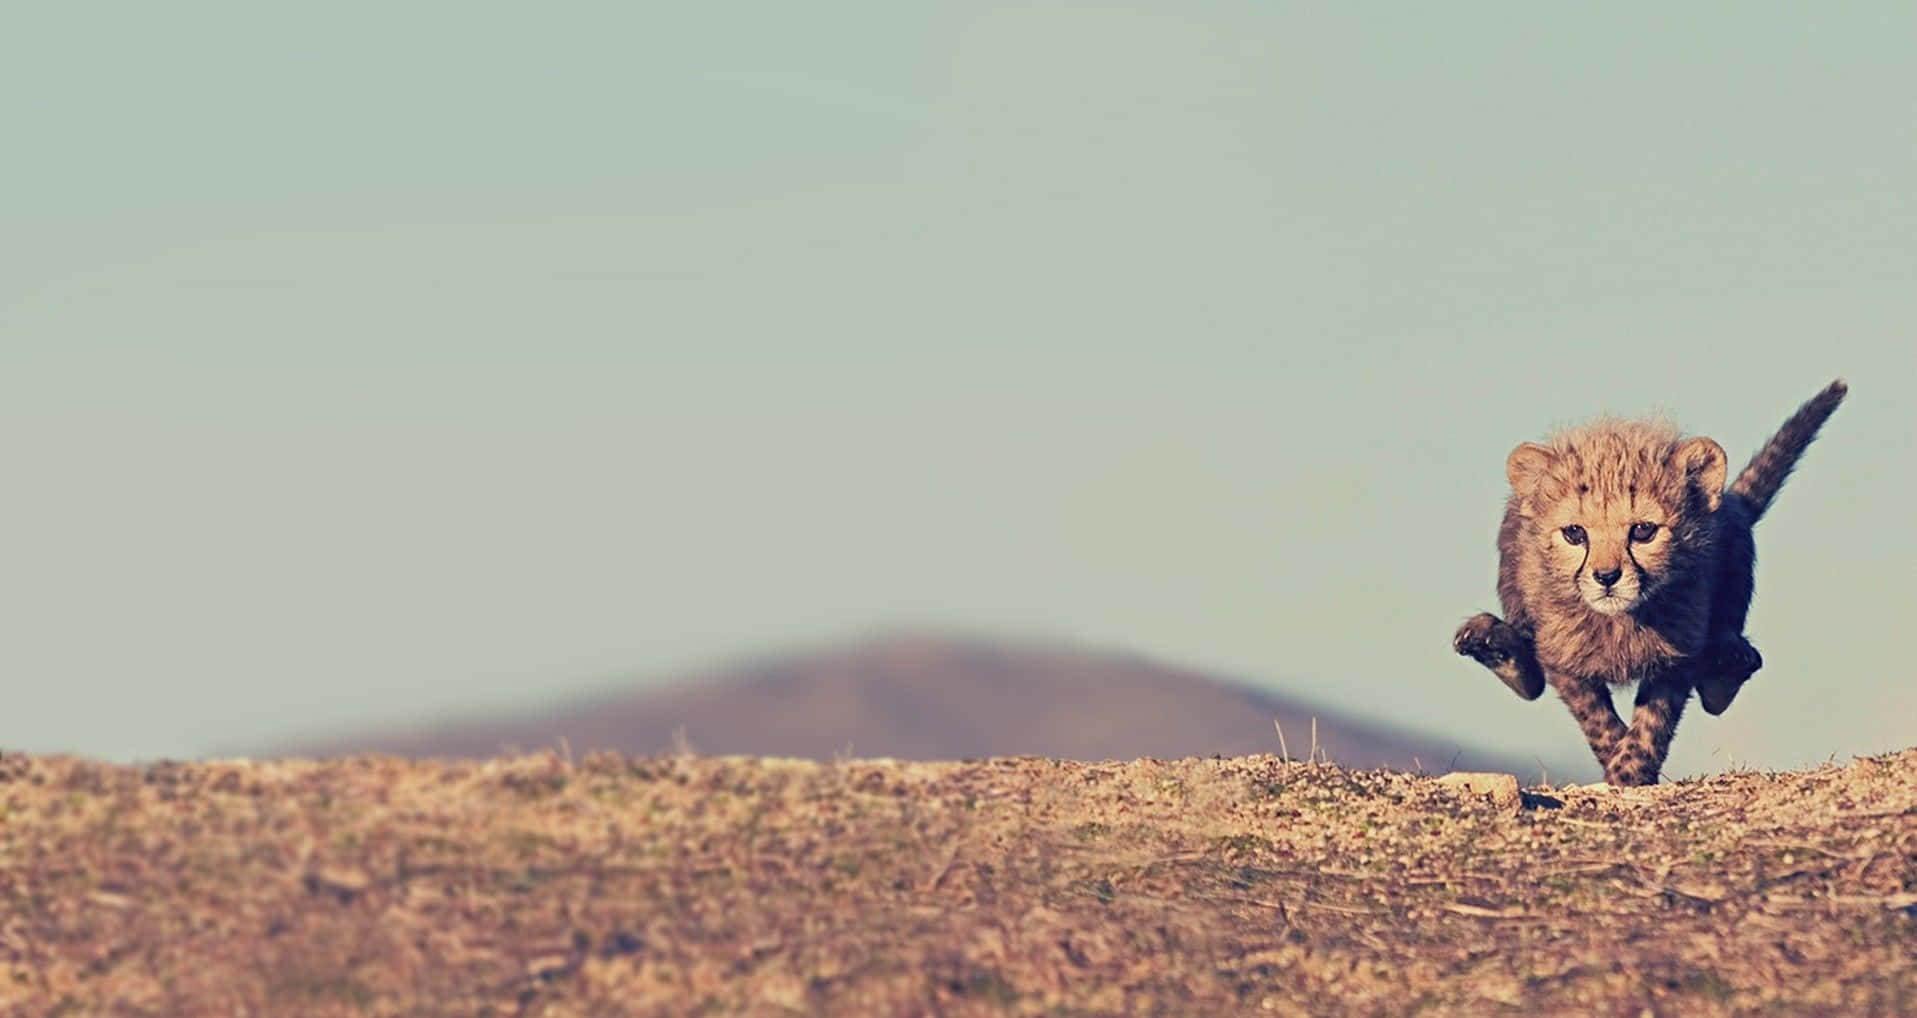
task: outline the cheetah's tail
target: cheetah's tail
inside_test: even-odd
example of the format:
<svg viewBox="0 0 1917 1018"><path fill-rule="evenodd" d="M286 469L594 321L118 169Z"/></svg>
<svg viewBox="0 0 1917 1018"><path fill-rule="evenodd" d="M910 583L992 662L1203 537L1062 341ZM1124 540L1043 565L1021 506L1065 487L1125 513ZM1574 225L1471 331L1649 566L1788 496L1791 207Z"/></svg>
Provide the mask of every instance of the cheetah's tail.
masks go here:
<svg viewBox="0 0 1917 1018"><path fill-rule="evenodd" d="M1751 504L1753 521L1762 516L1821 427L1843 400L1848 390L1846 382L1839 378L1802 405L1791 415L1770 440L1750 461L1729 487L1729 493L1743 496Z"/></svg>

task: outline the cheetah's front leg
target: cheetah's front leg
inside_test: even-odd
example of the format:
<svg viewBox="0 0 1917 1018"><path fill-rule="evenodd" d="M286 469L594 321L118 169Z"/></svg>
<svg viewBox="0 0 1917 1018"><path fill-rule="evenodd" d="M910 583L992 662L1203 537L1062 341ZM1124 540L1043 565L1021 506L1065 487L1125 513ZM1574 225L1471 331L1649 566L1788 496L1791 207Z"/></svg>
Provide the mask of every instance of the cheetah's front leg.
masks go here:
<svg viewBox="0 0 1917 1018"><path fill-rule="evenodd" d="M1605 764L1605 779L1614 786L1655 785L1668 753L1669 745L1691 691L1690 676L1681 674L1669 674L1643 680L1639 683L1632 723Z"/></svg>
<svg viewBox="0 0 1917 1018"><path fill-rule="evenodd" d="M1549 675L1550 685L1555 689L1579 725L1600 766L1605 766L1608 779L1609 765L1628 730L1616 711L1609 686L1599 678L1578 678L1554 672Z"/></svg>
<svg viewBox="0 0 1917 1018"><path fill-rule="evenodd" d="M1730 634L1713 638L1699 656L1696 665L1695 687L1703 710L1712 715L1720 715L1727 709L1743 685L1762 665L1762 656L1741 634Z"/></svg>

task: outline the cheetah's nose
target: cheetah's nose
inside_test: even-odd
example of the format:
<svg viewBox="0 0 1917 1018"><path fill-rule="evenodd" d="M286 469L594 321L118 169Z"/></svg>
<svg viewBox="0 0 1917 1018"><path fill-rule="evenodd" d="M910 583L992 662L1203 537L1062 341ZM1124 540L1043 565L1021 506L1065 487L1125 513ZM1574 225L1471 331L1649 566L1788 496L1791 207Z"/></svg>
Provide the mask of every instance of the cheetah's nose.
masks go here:
<svg viewBox="0 0 1917 1018"><path fill-rule="evenodd" d="M1594 571L1593 576L1601 585L1608 589L1618 582L1622 575L1622 568L1618 567L1605 571Z"/></svg>

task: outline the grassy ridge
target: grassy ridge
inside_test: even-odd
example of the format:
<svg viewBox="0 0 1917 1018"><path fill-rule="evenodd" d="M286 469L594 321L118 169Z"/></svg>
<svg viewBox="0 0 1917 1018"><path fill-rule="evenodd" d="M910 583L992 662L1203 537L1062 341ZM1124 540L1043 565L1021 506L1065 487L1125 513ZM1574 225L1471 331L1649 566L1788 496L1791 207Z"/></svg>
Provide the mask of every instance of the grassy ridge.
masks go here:
<svg viewBox="0 0 1917 1018"><path fill-rule="evenodd" d="M0 758L0 1012L23 1015L1206 1014L1917 1014L1917 750L1798 774L1742 773L1642 790L1535 789L1506 805L1419 776L1283 762L1275 757L1089 764L1022 758L946 764L595 756L572 765L550 754L474 763L411 763L393 759L120 767L60 758Z"/></svg>

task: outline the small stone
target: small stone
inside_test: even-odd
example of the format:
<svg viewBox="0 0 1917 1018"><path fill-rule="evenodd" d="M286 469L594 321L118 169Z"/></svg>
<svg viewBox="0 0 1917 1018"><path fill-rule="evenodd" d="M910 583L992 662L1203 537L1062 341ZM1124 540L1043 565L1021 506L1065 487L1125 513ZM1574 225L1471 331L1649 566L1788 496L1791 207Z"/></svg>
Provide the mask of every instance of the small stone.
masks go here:
<svg viewBox="0 0 1917 1018"><path fill-rule="evenodd" d="M350 900L368 889L371 885L371 877L359 868L344 866L327 866L310 873L305 877L308 889L315 892L329 892L344 901Z"/></svg>
<svg viewBox="0 0 1917 1018"><path fill-rule="evenodd" d="M115 909L125 909L131 907L133 903L131 899L123 895L104 891L95 891L89 895L89 899L95 904L103 907Z"/></svg>
<svg viewBox="0 0 1917 1018"><path fill-rule="evenodd" d="M1438 779L1438 784L1460 790L1468 795L1485 798L1494 805L1514 812L1521 808L1522 798L1517 778L1511 774L1488 772L1454 772Z"/></svg>
<svg viewBox="0 0 1917 1018"><path fill-rule="evenodd" d="M351 892L365 891L371 882L369 875L356 867L328 867L320 870L319 875L322 882L331 887Z"/></svg>
<svg viewBox="0 0 1917 1018"><path fill-rule="evenodd" d="M1716 902L1725 900L1730 894L1729 889L1723 886L1706 882L1680 882L1672 885L1670 889L1687 897L1706 902Z"/></svg>
<svg viewBox="0 0 1917 1018"><path fill-rule="evenodd" d="M566 973L571 966L571 960L563 955L550 955L534 958L526 964L526 974L531 978L543 980L553 980Z"/></svg>

